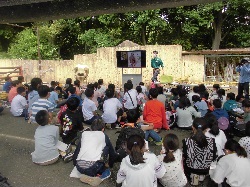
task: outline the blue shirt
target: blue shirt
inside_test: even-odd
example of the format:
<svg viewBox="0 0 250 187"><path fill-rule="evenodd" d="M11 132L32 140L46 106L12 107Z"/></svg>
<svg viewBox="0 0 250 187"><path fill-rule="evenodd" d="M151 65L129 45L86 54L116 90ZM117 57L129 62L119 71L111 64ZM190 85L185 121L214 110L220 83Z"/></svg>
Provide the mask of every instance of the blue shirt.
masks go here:
<svg viewBox="0 0 250 187"><path fill-rule="evenodd" d="M242 66L238 66L236 67L236 71L240 73L239 79L239 83L241 83L250 82L250 64L248 63L247 63Z"/></svg>
<svg viewBox="0 0 250 187"><path fill-rule="evenodd" d="M11 87L11 82L7 81L3 86L3 91L7 92L8 93L10 91Z"/></svg>
<svg viewBox="0 0 250 187"><path fill-rule="evenodd" d="M56 101L58 101L58 96L57 92L53 91L51 92L50 93L50 97L48 98L48 102L49 100L54 106L58 106L57 105Z"/></svg>

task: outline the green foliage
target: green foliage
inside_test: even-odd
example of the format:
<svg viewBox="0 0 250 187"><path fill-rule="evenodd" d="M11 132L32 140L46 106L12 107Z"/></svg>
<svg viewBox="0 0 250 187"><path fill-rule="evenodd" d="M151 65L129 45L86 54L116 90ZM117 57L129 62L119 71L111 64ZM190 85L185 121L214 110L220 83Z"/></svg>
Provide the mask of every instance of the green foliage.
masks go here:
<svg viewBox="0 0 250 187"><path fill-rule="evenodd" d="M28 28L17 34L15 41L14 39L14 41L10 46L8 53L12 58L21 59L38 59L38 52L37 37L32 29ZM40 45L41 55L42 59L54 59L58 57L57 52L57 47L49 42L49 38L44 35L40 35Z"/></svg>

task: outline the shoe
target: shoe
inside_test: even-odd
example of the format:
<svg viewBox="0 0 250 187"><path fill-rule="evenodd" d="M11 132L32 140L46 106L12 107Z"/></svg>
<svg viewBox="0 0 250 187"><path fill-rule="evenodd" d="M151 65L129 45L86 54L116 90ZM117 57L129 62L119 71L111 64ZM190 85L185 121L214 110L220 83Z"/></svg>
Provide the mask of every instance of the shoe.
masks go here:
<svg viewBox="0 0 250 187"><path fill-rule="evenodd" d="M70 153L72 151L72 147L71 144L68 144L68 145L65 151L66 153L66 155Z"/></svg>
<svg viewBox="0 0 250 187"><path fill-rule="evenodd" d="M153 142L154 141L153 138L149 137L148 140L148 142Z"/></svg>
<svg viewBox="0 0 250 187"><path fill-rule="evenodd" d="M162 145L162 140L158 142L154 141L154 143L155 145L160 146Z"/></svg>
<svg viewBox="0 0 250 187"><path fill-rule="evenodd" d="M102 181L110 177L111 176L111 172L110 169L106 169L102 174L100 177L100 178Z"/></svg>
<svg viewBox="0 0 250 187"><path fill-rule="evenodd" d="M98 186L102 181L103 180L99 177L91 177L87 175L82 174L80 178L80 181L84 183L86 183L92 186Z"/></svg>
<svg viewBox="0 0 250 187"><path fill-rule="evenodd" d="M116 124L115 128L118 129L122 128L121 127L121 125L120 124Z"/></svg>
<svg viewBox="0 0 250 187"><path fill-rule="evenodd" d="M74 153L70 153L66 154L63 158L63 160L66 164L67 163L73 160L73 157Z"/></svg>

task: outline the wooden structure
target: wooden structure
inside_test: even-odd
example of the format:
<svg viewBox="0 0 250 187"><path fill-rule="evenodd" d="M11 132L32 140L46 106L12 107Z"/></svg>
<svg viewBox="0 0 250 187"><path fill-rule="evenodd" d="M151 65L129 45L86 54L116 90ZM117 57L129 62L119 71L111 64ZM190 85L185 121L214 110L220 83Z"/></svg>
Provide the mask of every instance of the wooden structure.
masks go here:
<svg viewBox="0 0 250 187"><path fill-rule="evenodd" d="M5 79L7 76L10 77L14 77L23 76L22 66L17 66L19 67L0 67L0 81Z"/></svg>

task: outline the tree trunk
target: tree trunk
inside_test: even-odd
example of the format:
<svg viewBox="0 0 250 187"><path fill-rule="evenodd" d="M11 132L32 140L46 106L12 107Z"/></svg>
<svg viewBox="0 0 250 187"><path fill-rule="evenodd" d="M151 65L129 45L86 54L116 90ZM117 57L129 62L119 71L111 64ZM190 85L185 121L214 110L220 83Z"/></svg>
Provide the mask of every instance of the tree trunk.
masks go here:
<svg viewBox="0 0 250 187"><path fill-rule="evenodd" d="M212 46L212 50L215 50L220 48L220 44L222 40L222 32L223 18L223 14L221 9L220 11L218 11L213 23L214 35Z"/></svg>

